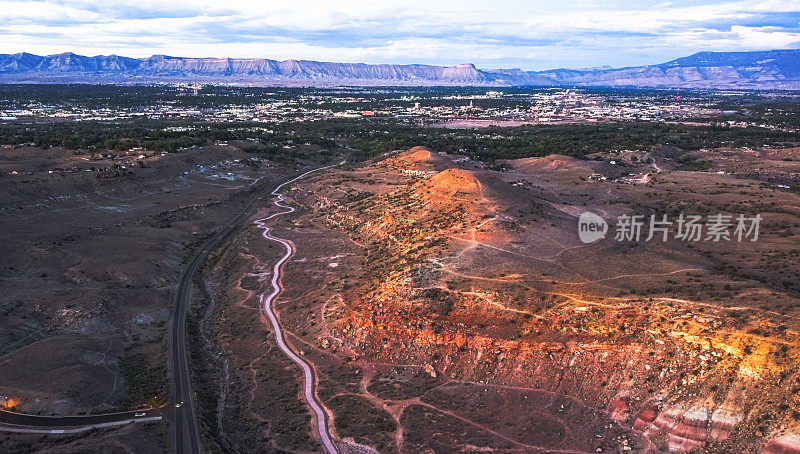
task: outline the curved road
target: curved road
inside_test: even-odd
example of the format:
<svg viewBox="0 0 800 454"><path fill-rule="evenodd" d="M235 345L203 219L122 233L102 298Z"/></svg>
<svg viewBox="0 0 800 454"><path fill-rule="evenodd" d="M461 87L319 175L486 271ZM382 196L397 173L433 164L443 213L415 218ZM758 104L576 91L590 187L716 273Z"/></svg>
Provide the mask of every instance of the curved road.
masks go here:
<svg viewBox="0 0 800 454"><path fill-rule="evenodd" d="M281 199L278 191L284 186L314 172L343 164L341 163L315 168L280 184L271 191L269 186L263 190L235 217L205 241L193 257L180 279L175 297L171 339L172 379L171 406L124 412L73 416L40 416L0 410L0 431L30 433L70 434L97 428L114 426L137 422L153 421L171 417L173 430L172 451L178 453L202 453L202 446L192 404L192 396L185 333L186 314L189 304L189 292L194 276L211 251L226 236L245 220L261 200L268 195L276 195L280 197L275 203L279 206L292 209L279 204ZM322 410L323 418L317 417L321 436L331 453L337 452L330 439L327 427L327 416L313 395L314 382L311 367L287 348L287 355L294 355L298 364L305 364L307 389L310 376L312 400L308 401L318 416ZM279 343L285 346L281 330L276 329L276 333L280 333ZM290 254L276 264L276 271L288 258ZM273 287L280 284L273 282Z"/></svg>
<svg viewBox="0 0 800 454"><path fill-rule="evenodd" d="M342 164L343 162L320 167L305 172L280 184L270 191L269 187L261 191L236 217L204 242L181 277L175 299L175 311L173 319L171 348L172 352L172 374L173 388L172 401L180 405L174 415L174 425L173 451L180 454L187 453L202 454L202 446L193 407L190 378L185 336L185 327L186 315L189 304L189 291L195 274L210 253L221 241L225 237L247 218L259 202L268 195L278 195L278 191L284 186L314 172ZM327 435L327 424L325 432Z"/></svg>
<svg viewBox="0 0 800 454"><path fill-rule="evenodd" d="M270 234L271 228L264 223L275 217L295 212L295 208L282 204L283 198L279 191L283 186L320 169L315 169L278 186L272 193L276 198L273 205L286 209L254 222L258 227L263 229L262 237L282 244L285 248L285 253L274 265L271 279L272 291L269 295L262 295L260 300L262 311L268 316L275 332L276 340L279 347L290 359L302 369L304 377L304 398L313 411L317 425L317 431L327 454L338 454L338 451L330 435L328 424L328 416L316 396L316 378L312 366L292 350L286 342L284 332L273 306L274 299L282 292L281 271L284 264L294 253L293 246L287 241Z"/></svg>
<svg viewBox="0 0 800 454"><path fill-rule="evenodd" d="M42 416L18 413L4 410L0 410L0 431L26 433L55 434L68 434L82 432L95 428L108 427L127 424L133 422L140 422L160 420L163 418L163 408L156 408L115 413L69 416Z"/></svg>

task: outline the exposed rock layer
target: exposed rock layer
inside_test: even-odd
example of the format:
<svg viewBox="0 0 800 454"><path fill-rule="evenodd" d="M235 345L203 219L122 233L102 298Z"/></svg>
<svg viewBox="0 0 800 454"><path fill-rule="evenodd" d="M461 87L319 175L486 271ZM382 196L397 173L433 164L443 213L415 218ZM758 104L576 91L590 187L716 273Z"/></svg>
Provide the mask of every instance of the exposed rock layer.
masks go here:
<svg viewBox="0 0 800 454"><path fill-rule="evenodd" d="M604 68L585 70L558 69L545 71L525 71L518 69L479 69L470 63L453 66L340 63L299 60L280 61L256 58L190 58L159 55L138 59L115 55L90 57L70 53L42 56L26 53L0 54L0 82L110 82L143 83L176 81L225 82L259 85L402 85L529 86L579 85L590 86L638 86L657 87L781 89L800 88L800 50L776 50L757 52L703 52L661 64L615 69Z"/></svg>

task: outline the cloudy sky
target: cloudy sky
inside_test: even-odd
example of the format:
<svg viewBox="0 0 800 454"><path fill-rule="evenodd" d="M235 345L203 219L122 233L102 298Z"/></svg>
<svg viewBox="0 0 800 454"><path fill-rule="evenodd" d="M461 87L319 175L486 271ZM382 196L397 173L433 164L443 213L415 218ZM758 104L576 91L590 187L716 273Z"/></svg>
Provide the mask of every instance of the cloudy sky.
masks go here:
<svg viewBox="0 0 800 454"><path fill-rule="evenodd" d="M98 1L80 0L0 1L0 53L27 52L49 54L70 51L86 55L111 54L139 57L154 55L252 57L376 63L406 63L453 64L471 62L482 68L515 67L533 70L560 67L624 66L657 63L704 50L726 51L800 48L800 0L740 1L687 1L541 0L448 1L426 0L363 1L341 0L228 0Z"/></svg>

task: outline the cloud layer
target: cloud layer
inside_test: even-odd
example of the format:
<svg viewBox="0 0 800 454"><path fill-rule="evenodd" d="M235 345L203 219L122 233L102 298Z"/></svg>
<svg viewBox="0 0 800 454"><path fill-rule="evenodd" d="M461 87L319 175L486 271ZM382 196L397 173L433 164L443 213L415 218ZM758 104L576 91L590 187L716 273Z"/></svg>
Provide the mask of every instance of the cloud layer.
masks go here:
<svg viewBox="0 0 800 454"><path fill-rule="evenodd" d="M296 0L289 2L230 0L225 2L169 0L107 1L70 0L0 1L0 53L29 52L47 54L69 51L90 55L111 53L139 57L157 53L184 56L211 56L288 58L375 63L412 63L451 64L471 62L481 67L517 67L528 69L606 65L620 66L656 63L702 50L759 50L800 47L800 0L783 0L716 2L676 1L656 5L646 1L571 0L562 2L538 1L481 1L437 2L414 0L383 2Z"/></svg>

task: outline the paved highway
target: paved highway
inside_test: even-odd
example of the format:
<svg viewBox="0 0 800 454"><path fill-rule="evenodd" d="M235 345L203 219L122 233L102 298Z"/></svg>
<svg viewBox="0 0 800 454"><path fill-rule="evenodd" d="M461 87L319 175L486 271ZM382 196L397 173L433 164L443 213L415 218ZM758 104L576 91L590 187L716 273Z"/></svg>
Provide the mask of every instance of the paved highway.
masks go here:
<svg viewBox="0 0 800 454"><path fill-rule="evenodd" d="M261 200L268 195L279 195L278 191L287 184L304 177L310 173L335 166L339 163L313 169L288 180L274 187L268 187L261 191L239 214L203 243L182 275L175 295L172 325L171 347L172 357L172 385L171 404L167 407L102 414L70 416L38 416L0 410L0 431L12 432L66 434L79 432L95 428L115 426L136 422L154 421L171 416L173 421L173 432L172 451L178 453L202 453L202 445L194 413L185 336L185 325L187 309L190 303L190 290L192 281L196 273L211 251L232 231L247 218ZM331 440L327 428L327 415L322 411L321 423L323 440ZM335 447L328 452L336 453ZM285 257L277 268L289 257ZM313 402L319 405L314 397Z"/></svg>
<svg viewBox="0 0 800 454"><path fill-rule="evenodd" d="M25 433L60 434L77 433L95 428L116 426L136 422L141 422L161 420L164 412L163 408L104 414L69 416L44 416L32 415L0 410L0 431Z"/></svg>
<svg viewBox="0 0 800 454"><path fill-rule="evenodd" d="M288 180L272 188L266 188L233 219L216 233L205 241L190 262L180 280L175 299L172 332L172 368L173 392L172 401L180 405L174 415L174 427L173 450L177 453L202 453L202 446L192 403L192 395L185 337L185 323L187 310L190 303L190 288L195 274L209 254L222 240L226 236L247 218L261 200L268 195L278 195L278 191L285 185L300 179L313 172L333 167L339 163L313 169ZM327 423L325 432L327 435Z"/></svg>

